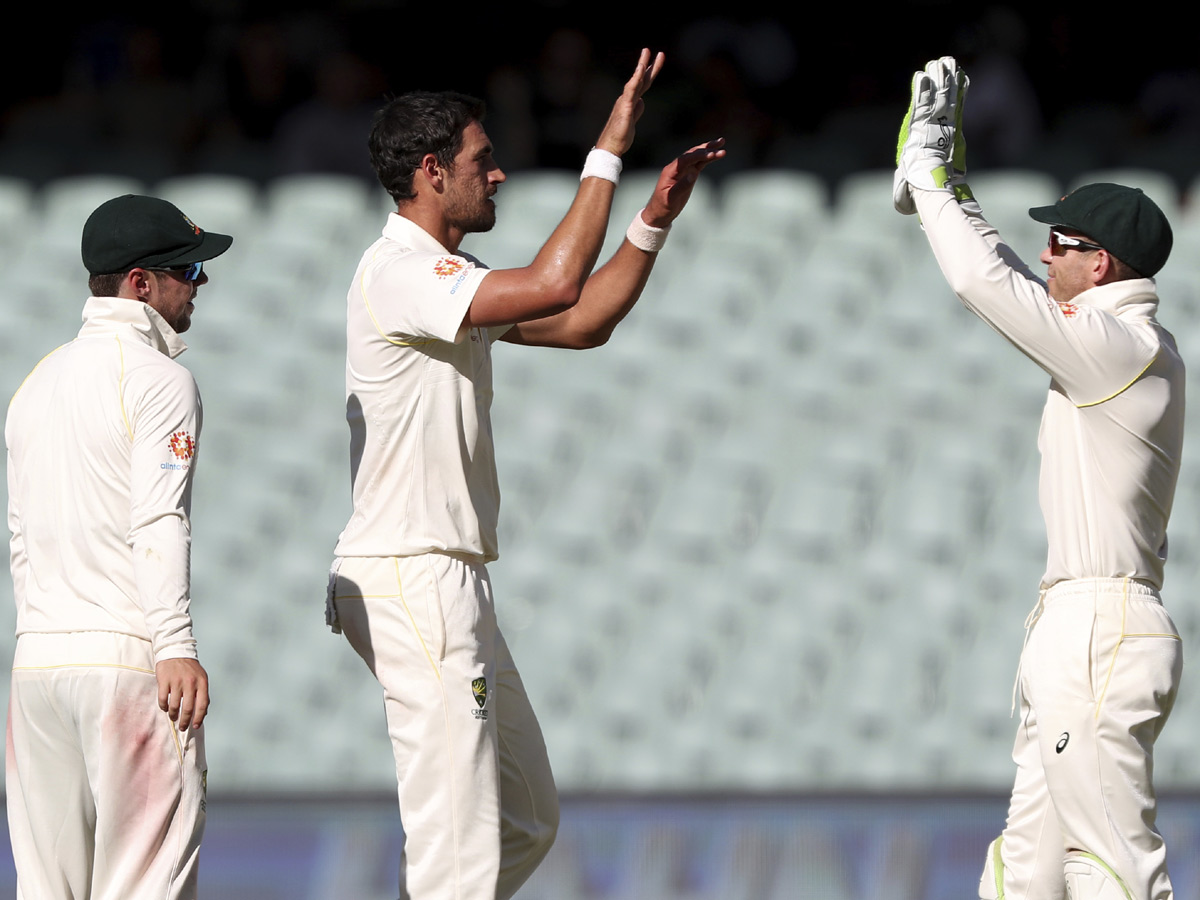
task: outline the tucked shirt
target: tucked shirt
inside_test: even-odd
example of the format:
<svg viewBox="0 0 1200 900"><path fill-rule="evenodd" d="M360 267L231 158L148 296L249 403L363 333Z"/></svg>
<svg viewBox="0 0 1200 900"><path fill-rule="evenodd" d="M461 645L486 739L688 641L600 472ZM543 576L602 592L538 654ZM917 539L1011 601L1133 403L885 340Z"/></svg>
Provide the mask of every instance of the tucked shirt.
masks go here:
<svg viewBox="0 0 1200 900"><path fill-rule="evenodd" d="M491 345L508 327L464 329L461 323L488 269L470 255L449 253L438 241L410 220L394 213L389 216L382 235L362 256L347 297L347 416L350 432L353 513L336 546L336 556L408 556L431 552L458 553L487 562L498 557L496 529L500 500L490 420L492 394Z"/></svg>
<svg viewBox="0 0 1200 900"><path fill-rule="evenodd" d="M1173 337L1155 319L1158 302L1155 282L1147 277L1113 282L1086 290L1068 302L1057 302L982 217L965 213L950 193L914 191L920 217L939 265L961 301L1051 376L1038 442L1042 458L1038 493L1047 531L1048 553L1043 588L1066 580L1097 577L1133 578L1161 590L1167 550L1167 528L1180 466L1184 430L1185 370Z"/></svg>
<svg viewBox="0 0 1200 900"><path fill-rule="evenodd" d="M189 560L191 487L202 417L200 397L192 374L174 360L187 346L158 313L143 302L113 297L91 297L85 302L82 328L76 338L45 357L17 390L9 406L6 425L10 559L17 613L17 633L116 632L149 641L155 662L171 658L197 658L190 614Z"/></svg>

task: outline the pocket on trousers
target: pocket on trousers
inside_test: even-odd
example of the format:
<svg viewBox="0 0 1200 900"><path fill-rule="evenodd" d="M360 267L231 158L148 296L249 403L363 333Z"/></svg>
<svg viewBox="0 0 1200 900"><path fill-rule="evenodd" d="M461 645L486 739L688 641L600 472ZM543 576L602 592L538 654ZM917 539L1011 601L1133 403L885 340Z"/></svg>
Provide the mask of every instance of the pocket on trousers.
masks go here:
<svg viewBox="0 0 1200 900"><path fill-rule="evenodd" d="M445 661L447 645L446 622L441 593L441 587L436 567L430 563L427 569L428 582L425 588L425 612L429 630L430 650L439 663Z"/></svg>

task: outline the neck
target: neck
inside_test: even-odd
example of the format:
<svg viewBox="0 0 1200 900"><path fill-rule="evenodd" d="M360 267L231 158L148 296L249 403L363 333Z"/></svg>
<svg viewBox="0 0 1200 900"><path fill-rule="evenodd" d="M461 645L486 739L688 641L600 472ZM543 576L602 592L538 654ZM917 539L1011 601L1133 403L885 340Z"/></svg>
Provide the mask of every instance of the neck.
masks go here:
<svg viewBox="0 0 1200 900"><path fill-rule="evenodd" d="M465 236L464 232L448 223L438 210L416 200L398 204L397 213L413 222L433 237L451 253L455 253Z"/></svg>

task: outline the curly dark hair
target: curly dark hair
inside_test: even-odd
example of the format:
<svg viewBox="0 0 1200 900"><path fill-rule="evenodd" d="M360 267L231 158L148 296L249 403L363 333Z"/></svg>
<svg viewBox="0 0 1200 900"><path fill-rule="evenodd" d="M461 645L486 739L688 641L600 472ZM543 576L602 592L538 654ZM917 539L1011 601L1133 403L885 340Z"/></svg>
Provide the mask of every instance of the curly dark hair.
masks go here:
<svg viewBox="0 0 1200 900"><path fill-rule="evenodd" d="M376 113L368 141L371 161L379 181L397 203L415 198L412 184L413 176L424 155L432 153L443 167L451 168L455 157L461 148L464 129L473 121L481 121L485 112L485 102L468 95L454 92L434 92L414 91L393 99Z"/></svg>

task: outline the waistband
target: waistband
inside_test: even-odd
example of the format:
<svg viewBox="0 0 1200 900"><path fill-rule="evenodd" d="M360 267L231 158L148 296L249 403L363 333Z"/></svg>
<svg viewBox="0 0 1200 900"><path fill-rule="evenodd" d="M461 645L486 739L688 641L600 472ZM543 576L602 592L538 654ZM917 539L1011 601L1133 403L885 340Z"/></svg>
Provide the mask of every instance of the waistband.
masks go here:
<svg viewBox="0 0 1200 900"><path fill-rule="evenodd" d="M104 631L56 633L26 632L17 637L12 669L30 669L95 666L112 666L154 672L153 652L149 641L129 635Z"/></svg>
<svg viewBox="0 0 1200 900"><path fill-rule="evenodd" d="M1060 581L1044 591L1041 599L1043 603L1069 597L1105 595L1128 596L1136 596L1141 599L1161 602L1160 593L1156 588L1145 582L1128 578L1088 578Z"/></svg>

